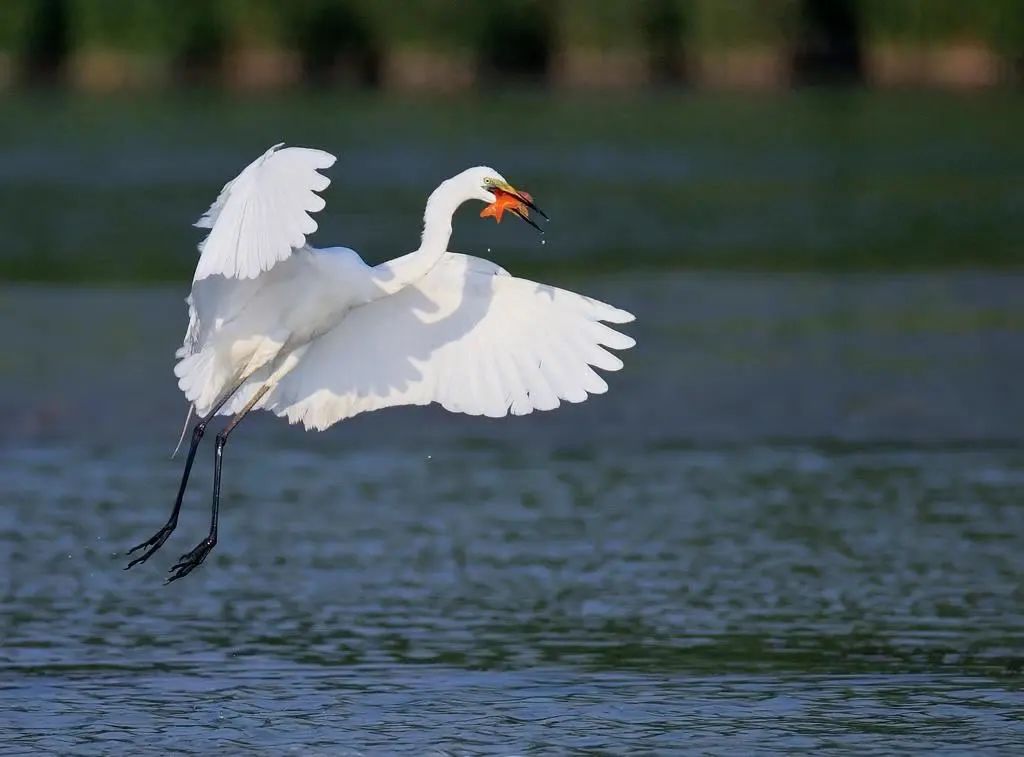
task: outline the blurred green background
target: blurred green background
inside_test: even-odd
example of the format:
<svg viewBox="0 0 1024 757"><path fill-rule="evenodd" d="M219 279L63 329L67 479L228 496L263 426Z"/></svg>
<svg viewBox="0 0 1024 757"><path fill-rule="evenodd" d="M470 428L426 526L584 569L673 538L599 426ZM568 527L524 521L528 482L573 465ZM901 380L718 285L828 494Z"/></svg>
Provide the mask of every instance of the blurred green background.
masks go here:
<svg viewBox="0 0 1024 757"><path fill-rule="evenodd" d="M453 249L493 254L519 272L686 268L777 270L849 270L1016 266L1024 261L1024 99L1024 3L1014 0L585 0L466 2L373 0L4 0L0 5L0 275L7 279L78 281L187 280L194 265L197 233L189 228L226 180L270 145L280 141L321 147L340 155L316 244L350 244L373 262L414 248L423 200L436 183L469 165L487 163L534 193L555 219L543 248L524 230L495 229L467 212L457 223Z"/></svg>
<svg viewBox="0 0 1024 757"><path fill-rule="evenodd" d="M1024 6L1016 0L591 0L496 0L489 2L434 0L107 0L5 0L0 9L0 56L7 81L61 79L87 89L139 88L186 82L263 88L304 83L458 90L505 78L573 86L629 86L653 83L772 85L843 78L879 84L931 82L965 86L1020 81L1024 39Z"/></svg>

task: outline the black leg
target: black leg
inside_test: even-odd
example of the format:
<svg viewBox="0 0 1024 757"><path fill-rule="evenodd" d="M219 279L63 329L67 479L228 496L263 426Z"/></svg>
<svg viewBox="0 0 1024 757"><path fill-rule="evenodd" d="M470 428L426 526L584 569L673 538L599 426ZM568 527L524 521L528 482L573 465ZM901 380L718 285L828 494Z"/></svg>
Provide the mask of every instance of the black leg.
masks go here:
<svg viewBox="0 0 1024 757"><path fill-rule="evenodd" d="M167 579L168 583L186 576L203 562L216 544L217 540L223 449L227 440L227 433L223 431L217 434L215 445L214 480L210 531L206 538L190 551L182 555L177 563L170 568L171 576Z"/></svg>
<svg viewBox="0 0 1024 757"><path fill-rule="evenodd" d="M176 528L181 507L196 453L211 414L208 418L201 419L194 427L189 450L176 499L169 519L155 534L145 541L135 546L128 551L129 555L141 549L146 548L140 556L134 559L126 566L126 570L149 559L165 542Z"/></svg>
<svg viewBox="0 0 1024 757"><path fill-rule="evenodd" d="M193 430L190 446L177 496L169 519L155 534L145 541L128 550L129 555L145 547L145 551L126 566L126 570L149 559L155 552L159 550L176 528L179 515L193 463L199 444L203 437L206 427L209 422L241 386L242 382L238 384L217 403L206 417L199 420Z"/></svg>
<svg viewBox="0 0 1024 757"><path fill-rule="evenodd" d="M223 451L229 435L242 419L271 387L264 385L232 420L224 430L217 434L215 446L214 475L210 530L206 538L190 551L182 555L177 563L170 568L171 576L167 579L167 583L180 579L202 564L217 543L217 539Z"/></svg>

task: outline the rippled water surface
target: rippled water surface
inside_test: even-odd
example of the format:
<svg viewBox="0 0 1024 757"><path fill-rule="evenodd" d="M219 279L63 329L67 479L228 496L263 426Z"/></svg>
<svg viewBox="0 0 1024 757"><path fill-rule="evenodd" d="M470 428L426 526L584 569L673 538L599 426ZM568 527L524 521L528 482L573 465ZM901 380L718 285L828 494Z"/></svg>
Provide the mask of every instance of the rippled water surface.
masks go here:
<svg viewBox="0 0 1024 757"><path fill-rule="evenodd" d="M179 531L151 562L124 573L124 549L151 533L166 517L182 462L167 459L183 413L168 367L184 319L178 290L14 287L0 290L4 385L0 488L0 753L106 754L116 752L505 754L877 750L1007 751L1023 742L1024 405L1018 379L1024 366L1022 278L965 273L890 277L668 275L558 281L629 307L641 317L630 330L639 340L606 396L552 413L502 421L456 417L428 407L368 414L321 434L305 434L266 417L245 422L228 447L220 544L207 564L183 581L164 587L165 569L205 534L211 451L202 450Z"/></svg>

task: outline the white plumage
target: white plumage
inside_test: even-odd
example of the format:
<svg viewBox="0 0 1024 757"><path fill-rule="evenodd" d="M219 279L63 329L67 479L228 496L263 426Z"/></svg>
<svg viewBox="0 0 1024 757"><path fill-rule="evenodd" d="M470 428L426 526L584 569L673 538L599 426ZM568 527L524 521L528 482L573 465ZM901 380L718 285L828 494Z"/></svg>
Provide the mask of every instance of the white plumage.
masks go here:
<svg viewBox="0 0 1024 757"><path fill-rule="evenodd" d="M273 147L227 184L197 226L208 227L189 300L190 322L176 368L180 387L201 417L241 384L217 412L237 414L262 387L266 393L253 405L318 430L358 413L393 406L438 403L450 411L495 417L553 409L562 401L579 402L608 388L594 368L614 372L623 364L609 349L631 348L633 340L601 323L625 323L634 319L630 313L575 293L513 277L490 261L447 251L453 212L466 199L494 202L493 182L509 186L497 172L485 167L470 169L443 183L428 200L422 244L415 252L377 267L366 266L356 253L344 248L314 249L305 240L317 227L309 215L325 205L318 194L330 181L316 171L333 165L335 157L319 150Z"/></svg>
<svg viewBox="0 0 1024 757"><path fill-rule="evenodd" d="M316 193L327 188L331 181L316 171L331 167L337 159L324 151L302 148L281 149L278 143L243 170L241 174L226 185L208 210L194 225L211 231L200 245L201 256L195 272L194 282L216 275L242 279L253 278L266 271L304 245L306 237L316 231L317 225L310 215L324 208L325 202Z"/></svg>
<svg viewBox="0 0 1024 757"><path fill-rule="evenodd" d="M580 403L591 393L603 393L608 387L590 366L616 371L623 363L603 347L630 348L633 340L602 325L600 319L621 323L632 319L628 313L566 291L512 277L497 266L478 258L448 253L424 278L395 294L353 309L341 323L313 343L292 372L286 375L266 399L264 406L308 428L322 429L358 413L396 405L421 405L436 401L449 411L495 417L556 408L561 400Z"/></svg>
<svg viewBox="0 0 1024 757"><path fill-rule="evenodd" d="M506 210L526 220L533 201L489 167L471 168L442 183L427 199L421 243L415 251L375 267L367 266L354 251L344 248L315 249L306 240L318 228L310 215L325 206L319 194L330 181L318 172L333 165L335 157L322 151L275 145L228 183L196 225L211 229L202 243L189 301L189 324L175 369L179 385L200 419L194 428L178 494L169 520L152 536L128 552L143 550L127 567L147 561L175 530L193 462L210 416L220 413L236 416L216 437L210 533L172 567L168 582L180 579L200 565L217 543L221 472L224 447L233 428L251 409L266 409L311 429L321 429L362 412L393 406L438 403L450 411L496 417L549 409L608 390L595 369L617 371L623 364L610 350L631 348L633 340L603 324L632 321L630 313L575 293L513 277L490 261L447 251L453 214L462 203L473 199L488 203L487 213L499 219Z"/></svg>

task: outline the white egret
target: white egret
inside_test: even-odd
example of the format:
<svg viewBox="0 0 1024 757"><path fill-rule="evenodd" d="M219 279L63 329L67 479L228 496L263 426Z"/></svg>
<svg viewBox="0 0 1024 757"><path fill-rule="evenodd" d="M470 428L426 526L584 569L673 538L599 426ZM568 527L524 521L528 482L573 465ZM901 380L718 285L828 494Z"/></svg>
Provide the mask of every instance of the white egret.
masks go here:
<svg viewBox="0 0 1024 757"><path fill-rule="evenodd" d="M312 248L305 241L318 227L309 215L325 207L319 194L330 181L317 171L333 166L335 157L320 150L274 146L227 184L196 226L210 229L202 243L188 303L189 324L174 373L197 418L177 497L168 521L150 538L128 551L144 550L127 568L148 560L174 531L196 451L210 420L217 414L234 416L216 438L211 525L208 536L171 567L169 582L181 578L200 565L216 544L223 449L232 430L249 411L261 408L317 431L362 412L393 406L438 403L449 411L495 417L556 408L561 400L579 402L608 388L593 368L617 371L623 362L607 349L629 349L635 341L603 324L633 321L631 313L575 293L513 277L492 261L448 251L454 212L469 199L487 203L480 216L500 217L507 210L539 229L528 216L531 209L543 216L529 194L514 189L499 173L488 167L473 167L441 183L427 200L421 243L415 251L380 265L368 266L351 248Z"/></svg>

